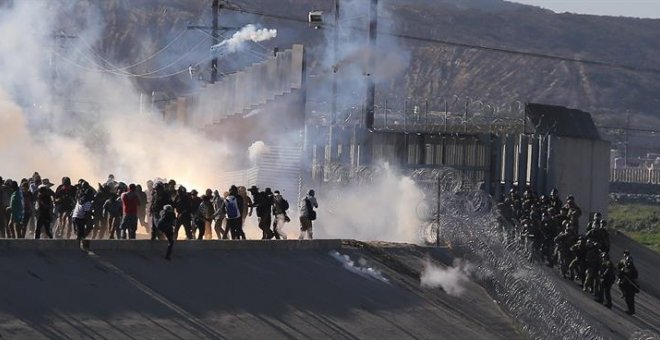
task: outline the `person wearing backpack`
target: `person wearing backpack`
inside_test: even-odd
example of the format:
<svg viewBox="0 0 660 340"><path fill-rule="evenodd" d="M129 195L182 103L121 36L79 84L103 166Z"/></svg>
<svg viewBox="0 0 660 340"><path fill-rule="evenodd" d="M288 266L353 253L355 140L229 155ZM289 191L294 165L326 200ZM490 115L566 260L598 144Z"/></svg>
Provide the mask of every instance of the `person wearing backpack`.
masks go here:
<svg viewBox="0 0 660 340"><path fill-rule="evenodd" d="M271 229L271 225L272 221L271 211L273 203L273 195L271 189L266 187L264 191L259 192L257 186L251 186L250 191L253 195L253 205L256 209L256 213L258 218L258 225L262 232L262 240L271 239L274 235Z"/></svg>
<svg viewBox="0 0 660 340"><path fill-rule="evenodd" d="M115 239L115 235L117 239L121 239L121 231L120 226L123 214L121 196L123 193L122 188L118 188L116 194L112 194L106 201L103 206L104 215L108 216L109 236L110 239Z"/></svg>
<svg viewBox="0 0 660 340"><path fill-rule="evenodd" d="M307 239L313 239L312 221L316 220L316 213L315 208L318 208L318 204L316 199L314 190L309 190L307 196L303 198L300 204L300 215L301 233L299 237L300 240Z"/></svg>
<svg viewBox="0 0 660 340"><path fill-rule="evenodd" d="M226 218L226 228L230 231L232 239L246 239L245 235L242 228L242 224L241 213L243 206L243 202L242 198L238 193L238 188L234 185L232 185L229 190L229 194L225 200Z"/></svg>
<svg viewBox="0 0 660 340"><path fill-rule="evenodd" d="M201 196L202 200L198 207L196 216L195 217L195 224L198 231L198 240L203 240L205 235L207 235L207 229L209 229L215 213L212 202L211 201L211 197L205 194Z"/></svg>
<svg viewBox="0 0 660 340"><path fill-rule="evenodd" d="M287 235L283 231L283 227L285 223L290 222L290 219L286 213L289 207L289 204L287 200L283 198L279 191L275 190L273 198L273 206L272 210L275 217L273 224L273 235L277 240L282 239L287 240Z"/></svg>

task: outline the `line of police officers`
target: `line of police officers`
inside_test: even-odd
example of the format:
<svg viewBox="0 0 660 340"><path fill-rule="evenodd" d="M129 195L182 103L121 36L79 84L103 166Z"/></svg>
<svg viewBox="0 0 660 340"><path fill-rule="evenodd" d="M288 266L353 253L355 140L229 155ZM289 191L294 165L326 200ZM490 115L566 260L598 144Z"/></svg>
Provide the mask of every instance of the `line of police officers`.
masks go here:
<svg viewBox="0 0 660 340"><path fill-rule="evenodd" d="M557 266L563 278L580 281L583 291L593 293L596 301L602 303L609 309L612 305L610 289L617 281L627 305L626 314L635 314L634 295L640 291L638 280L638 272L629 251L624 251L623 257L615 267L609 256L610 241L606 222L600 213L595 213L586 227L584 234L580 234L579 219L582 213L573 196L568 196L563 204L557 189L553 189L548 196L539 196L528 188L520 196L514 187L498 206L510 237L518 237L528 250L530 262L545 263L551 267Z"/></svg>

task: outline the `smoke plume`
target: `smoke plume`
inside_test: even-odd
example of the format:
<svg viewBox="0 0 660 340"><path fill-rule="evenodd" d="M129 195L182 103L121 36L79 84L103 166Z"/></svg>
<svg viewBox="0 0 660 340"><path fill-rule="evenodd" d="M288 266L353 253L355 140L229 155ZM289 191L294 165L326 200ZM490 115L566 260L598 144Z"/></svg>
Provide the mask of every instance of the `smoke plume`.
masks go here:
<svg viewBox="0 0 660 340"><path fill-rule="evenodd" d="M260 156L261 156L269 151L269 149L263 141L256 141L248 148L248 152L249 158L252 163L256 163Z"/></svg>
<svg viewBox="0 0 660 340"><path fill-rule="evenodd" d="M218 44L211 47L211 51L217 51L225 47L230 52L234 52L240 49L243 43L247 41L259 42L271 39L277 37L277 30L264 28L259 29L254 25L248 24L240 30L232 35L232 37L223 41Z"/></svg>
<svg viewBox="0 0 660 340"><path fill-rule="evenodd" d="M469 280L469 276L471 271L471 267L468 262L455 259L452 267L447 267L445 268L434 265L428 258L425 262L420 279L422 287L431 288L436 288L440 287L448 294L454 296L459 296L463 294L465 290L465 285Z"/></svg>
<svg viewBox="0 0 660 340"><path fill-rule="evenodd" d="M323 192L319 199L319 208L317 226L314 231L321 237L355 239L366 241L372 241L376 240L400 242L419 243L419 228L421 222L416 210L424 199L424 194L410 178L399 174L389 166L385 165L381 168L381 172L372 176L369 183L365 185L354 185Z"/></svg>
<svg viewBox="0 0 660 340"><path fill-rule="evenodd" d="M0 8L0 30L4 40L0 47L0 66L5 72L0 81L0 157L3 161L1 176L17 179L31 175L33 171L38 171L45 177L56 179L61 177L84 178L93 183L112 173L121 181L142 183L155 177L173 178L189 187L204 188L213 186L217 181L217 174L226 166L231 152L226 145L211 141L197 130L166 123L160 113L140 111L140 94L135 82L135 77L108 69L112 63L110 56L102 56L98 46L103 35L103 16L98 5L83 2L19 0ZM64 37L53 43L54 33L69 37ZM77 21L62 20L76 15ZM163 58L177 57L164 53ZM61 22L71 22L65 27ZM45 18L41 13L50 13Z"/></svg>

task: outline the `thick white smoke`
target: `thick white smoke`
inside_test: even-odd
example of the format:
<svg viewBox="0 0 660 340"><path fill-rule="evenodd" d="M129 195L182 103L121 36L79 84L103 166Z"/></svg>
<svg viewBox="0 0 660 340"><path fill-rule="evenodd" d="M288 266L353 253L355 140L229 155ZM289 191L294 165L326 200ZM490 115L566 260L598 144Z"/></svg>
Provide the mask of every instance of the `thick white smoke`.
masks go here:
<svg viewBox="0 0 660 340"><path fill-rule="evenodd" d="M325 192L319 198L319 209L315 232L321 237L353 239L368 241L380 240L385 241L419 243L419 229L421 221L417 213L418 208L424 199L424 193L416 186L414 181L408 177L399 174L387 165L381 174L374 176L369 184L350 186L335 191Z"/></svg>
<svg viewBox="0 0 660 340"><path fill-rule="evenodd" d="M103 35L103 17L92 4L82 5L88 14L81 17L76 4L64 1L46 1L24 0L0 8L0 32L4 39L0 46L0 67L4 70L0 82L0 157L3 161L0 175L17 179L31 175L34 170L56 181L61 177L84 178L93 183L106 178L108 173L113 173L121 181L142 183L154 177L173 178L189 187L202 188L213 187L228 158L229 148L222 144L208 140L200 131L166 124L158 113L140 113L139 94L134 82L135 78L105 70L103 65L108 65L98 51L98 37ZM80 20L73 27L63 27L59 18L74 16ZM54 32L74 36L53 41ZM53 88L56 95L51 97Z"/></svg>
<svg viewBox="0 0 660 340"><path fill-rule="evenodd" d="M11 177L18 179L29 176L31 171L38 170L51 175L51 181L59 182L58 178L67 174L73 178L87 176L99 172L97 165L91 162L92 156L89 149L85 147L80 139L44 132L37 136L33 135L28 129L26 118L22 109L8 98L4 91L0 89L0 159L2 159L2 166L0 170L0 175L6 178Z"/></svg>
<svg viewBox="0 0 660 340"><path fill-rule="evenodd" d="M455 259L452 267L447 267L445 268L434 265L428 258L425 262L420 279L422 287L431 288L436 288L440 287L448 294L454 296L461 296L466 290L465 285L470 281L469 276L472 268L468 262Z"/></svg>
<svg viewBox="0 0 660 340"><path fill-rule="evenodd" d="M259 42L271 39L277 37L277 29L258 28L254 25L248 24L240 30L232 35L232 37L212 46L210 50L217 51L226 48L230 52L234 52L240 49L245 41Z"/></svg>
<svg viewBox="0 0 660 340"><path fill-rule="evenodd" d="M269 151L269 149L263 141L255 141L248 149L248 154L249 158L252 163L256 163L260 156L261 156Z"/></svg>
<svg viewBox="0 0 660 340"><path fill-rule="evenodd" d="M315 70L320 77L312 81L315 87L321 90L308 93L312 107L329 118L332 114L331 110L332 94L332 78L335 77L340 85L337 91L337 118L341 121L352 114L358 118L360 108L365 102L368 82L374 81L376 85L376 105L383 105L381 98L388 98L394 83L404 81L405 70L409 67L411 58L411 49L404 45L401 40L382 34L378 35L373 52L371 49L368 32L369 24L370 2L359 0L341 0L340 5L339 21L337 27L331 26L323 30L325 42L319 62L320 70ZM378 9L378 29L395 32L398 28L396 16L382 0ZM334 23L334 11L330 11L327 20ZM372 53L376 58L369 60Z"/></svg>

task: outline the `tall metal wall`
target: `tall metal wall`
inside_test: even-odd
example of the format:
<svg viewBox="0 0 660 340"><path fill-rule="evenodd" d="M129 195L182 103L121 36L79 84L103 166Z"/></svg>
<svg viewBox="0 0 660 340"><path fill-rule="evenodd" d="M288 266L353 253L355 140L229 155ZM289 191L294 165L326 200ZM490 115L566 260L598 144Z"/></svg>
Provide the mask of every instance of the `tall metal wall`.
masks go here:
<svg viewBox="0 0 660 340"><path fill-rule="evenodd" d="M291 49L278 51L276 55L268 58L262 62L251 66L241 71L226 75L214 84L209 84L197 95L195 112L192 121L192 125L197 128L203 128L209 125L217 124L228 117L246 115L256 108L266 105L279 97L284 96L302 88L304 81L304 51L302 45L293 45Z"/></svg>
<svg viewBox="0 0 660 340"><path fill-rule="evenodd" d="M609 143L599 140L561 137L550 135L515 133L494 134L444 133L408 133L389 131L372 132L356 127L346 127L338 131L339 156L337 161L332 161L328 154L330 148L326 142L309 145L307 156L311 162L311 181L320 187L326 183L346 181L356 169L371 165L360 161L360 150L367 149L375 162L384 161L403 169L441 168L448 167L459 171L465 180L476 185L496 198L500 198L513 188L521 190L529 185L540 194L547 194L553 188L558 188L563 196L574 195L583 210L583 223L587 223L588 213L598 211L606 213L607 205L609 166ZM323 127L306 128L321 141L326 141L327 129ZM363 143L360 134L373 133L369 143Z"/></svg>

